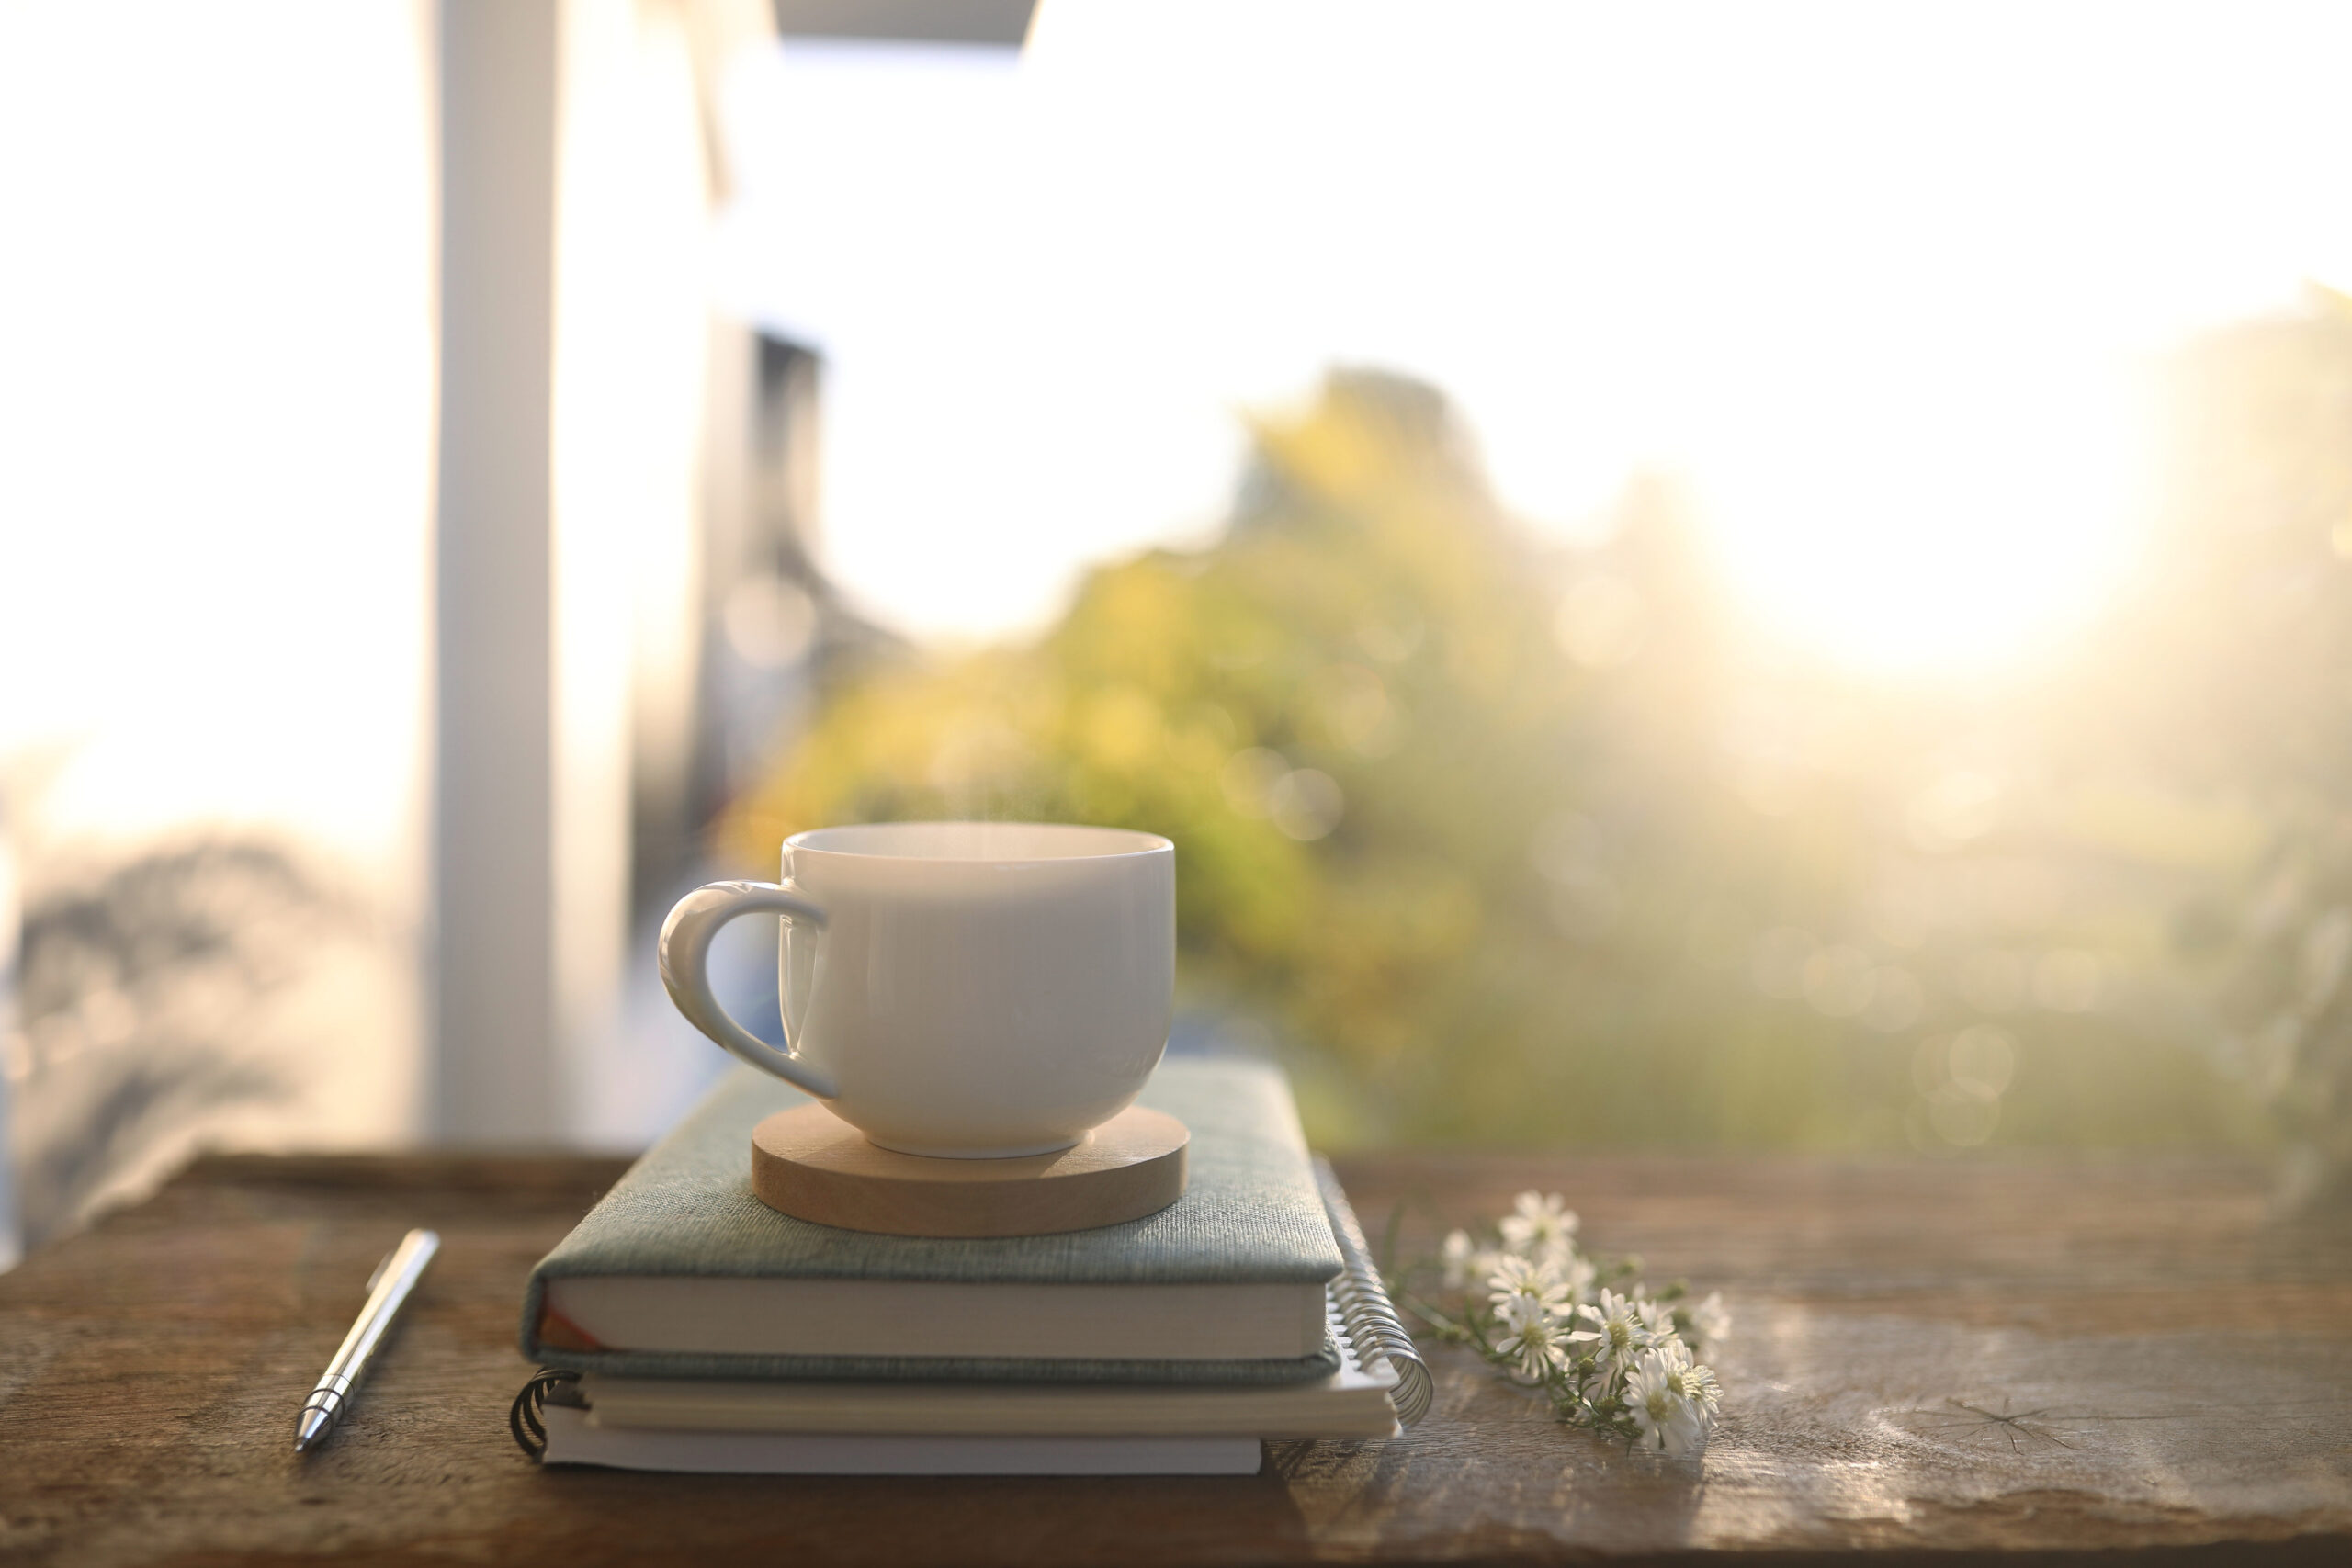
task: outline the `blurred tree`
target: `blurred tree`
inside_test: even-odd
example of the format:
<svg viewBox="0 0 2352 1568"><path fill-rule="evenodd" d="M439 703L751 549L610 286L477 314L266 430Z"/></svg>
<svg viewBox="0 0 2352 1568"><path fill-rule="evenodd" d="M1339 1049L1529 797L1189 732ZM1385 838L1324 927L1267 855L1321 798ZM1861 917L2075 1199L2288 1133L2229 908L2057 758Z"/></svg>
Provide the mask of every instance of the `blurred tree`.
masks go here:
<svg viewBox="0 0 2352 1568"><path fill-rule="evenodd" d="M1574 748L1566 719L1583 699L1553 640L1544 566L1497 514L1440 397L1416 383L1360 373L1335 377L1320 407L1300 421L1265 423L1225 542L1198 557L1159 551L1092 574L1062 623L1036 647L988 653L950 668L891 672L842 698L781 773L738 812L736 841L755 854L802 825L913 816L1011 816L1127 824L1168 834L1180 845L1180 937L1193 995L1269 1006L1306 1037L1339 1043L1360 1067L1395 1070L1432 1026L1431 1004L1532 898L1524 856Z"/></svg>
<svg viewBox="0 0 2352 1568"><path fill-rule="evenodd" d="M2184 908L2178 937L2183 951L2220 947L2229 962L2220 996L2226 1057L2288 1134L2287 1196L2352 1200L2352 299L2314 287L2310 310L2227 328L2193 345L2177 368L2166 504L2149 570L2106 650L2104 695L2134 721L2124 731L2147 770L2200 798L2235 803L2263 823L2267 846L2243 874Z"/></svg>
<svg viewBox="0 0 2352 1568"><path fill-rule="evenodd" d="M28 900L22 933L22 1031L7 1039L16 1096L13 1127L28 1248L84 1223L101 1208L144 1193L241 1111L293 1101L302 1082L297 1065L271 1048L281 1043L270 1010L316 972L362 919L291 854L272 843L210 839L185 847L151 849L100 874L84 874ZM345 1043L351 1031L300 1039L309 1052Z"/></svg>
<svg viewBox="0 0 2352 1568"><path fill-rule="evenodd" d="M782 837L823 823L935 816L1064 819L1147 828L1177 842L1182 982L1193 1005L1266 1019L1283 1038L1317 1139L1895 1147L1982 1143L1997 1125L2056 1141L2209 1140L2233 1135L2229 1102L2188 1044L2145 1041L2067 998L2021 1047L2013 1013L2039 955L1984 929L2045 906L2031 833L1985 831L1982 781L1950 760L1954 735L1983 720L1966 705L1854 686L1738 645L1671 485L1647 478L1628 488L1604 545L1544 551L1500 513L1443 398L1410 379L1350 371L1298 416L1261 421L1225 536L1200 553L1155 552L1092 573L1058 626L1034 645L880 671L837 695L816 728L731 816L730 846L752 867L768 866Z"/></svg>

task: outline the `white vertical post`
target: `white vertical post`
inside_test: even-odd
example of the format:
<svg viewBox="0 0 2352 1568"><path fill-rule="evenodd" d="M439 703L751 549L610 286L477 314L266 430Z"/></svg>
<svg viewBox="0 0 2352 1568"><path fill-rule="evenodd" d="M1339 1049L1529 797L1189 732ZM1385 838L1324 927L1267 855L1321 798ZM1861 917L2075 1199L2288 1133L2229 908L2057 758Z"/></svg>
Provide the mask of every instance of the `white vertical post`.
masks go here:
<svg viewBox="0 0 2352 1568"><path fill-rule="evenodd" d="M555 1090L551 453L560 0L446 0L440 8L441 236L439 478L436 536L436 650L431 958L435 989L429 1122L446 1141L541 1141L558 1134Z"/></svg>

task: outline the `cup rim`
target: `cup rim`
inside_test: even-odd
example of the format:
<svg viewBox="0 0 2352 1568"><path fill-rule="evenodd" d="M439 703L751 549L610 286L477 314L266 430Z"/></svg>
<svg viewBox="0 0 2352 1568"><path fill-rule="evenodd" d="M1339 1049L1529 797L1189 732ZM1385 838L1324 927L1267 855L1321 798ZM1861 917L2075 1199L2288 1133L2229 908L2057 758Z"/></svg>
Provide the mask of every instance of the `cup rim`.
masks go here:
<svg viewBox="0 0 2352 1568"><path fill-rule="evenodd" d="M841 824L802 830L783 840L782 850L788 854L811 853L865 862L984 866L1036 866L1134 859L1174 851L1172 840L1139 829L1077 823L966 819L928 819L916 821ZM1131 847L1052 855L945 855L886 852L862 848L831 846L820 841L828 836L883 832L902 829L973 827L1030 829L1107 836L1131 840Z"/></svg>

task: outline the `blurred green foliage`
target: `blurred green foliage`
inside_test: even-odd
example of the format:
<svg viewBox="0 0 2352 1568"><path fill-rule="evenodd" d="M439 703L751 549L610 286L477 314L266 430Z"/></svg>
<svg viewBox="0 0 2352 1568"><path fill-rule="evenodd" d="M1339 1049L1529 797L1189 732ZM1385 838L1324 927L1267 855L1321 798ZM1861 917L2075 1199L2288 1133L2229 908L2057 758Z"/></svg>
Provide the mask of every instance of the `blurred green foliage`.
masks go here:
<svg viewBox="0 0 2352 1568"><path fill-rule="evenodd" d="M1340 372L1307 411L1262 422L1224 536L1199 552L1157 551L1091 573L1061 622L1035 643L880 668L843 691L729 822L729 850L749 867L771 866L781 837L822 823L932 817L1078 820L1147 828L1177 841L1184 999L1279 1043L1318 1141L1948 1150L1990 1145L2257 1146L2346 1123L2342 1067L2303 1067L2291 1114L2250 1046L2287 1007L2343 1034L2337 988L2314 1004L2314 942L2334 987L2352 940L2352 857L2337 801L2347 780L2352 322L2323 314L2224 333L2183 363L2184 465L2147 568L2074 658L2001 686L1876 682L1809 664L1747 635L1721 599L1670 483L1632 483L1601 546L1541 548L1499 511L1443 398L1403 378ZM2330 1059L2302 1033L2296 1062Z"/></svg>
<svg viewBox="0 0 2352 1568"><path fill-rule="evenodd" d="M2094 660L2098 690L2126 719L2115 727L2139 769L2200 800L2229 800L2258 826L2256 853L2198 889L2178 913L2181 947L2220 951L2224 960L2210 1025L2222 1066L2264 1107L2283 1140L2286 1197L2352 1201L2352 298L2313 287L2311 310L2213 333L2183 358L2170 436L2175 457L2149 571Z"/></svg>

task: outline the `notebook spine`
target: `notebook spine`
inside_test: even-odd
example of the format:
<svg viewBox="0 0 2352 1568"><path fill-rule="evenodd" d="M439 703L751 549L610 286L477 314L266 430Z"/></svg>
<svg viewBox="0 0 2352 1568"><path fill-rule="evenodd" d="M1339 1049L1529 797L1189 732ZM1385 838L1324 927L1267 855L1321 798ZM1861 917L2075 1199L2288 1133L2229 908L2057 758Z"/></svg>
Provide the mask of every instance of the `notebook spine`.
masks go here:
<svg viewBox="0 0 2352 1568"><path fill-rule="evenodd" d="M1410 1427L1427 1414L1433 1398L1433 1380L1391 1303L1356 1216L1329 1162L1318 1156L1314 1162L1317 1179L1343 1262L1342 1274L1330 1287L1361 1362L1380 1359L1387 1361L1398 1379L1391 1397L1400 1425Z"/></svg>

